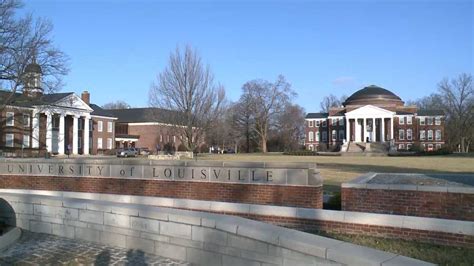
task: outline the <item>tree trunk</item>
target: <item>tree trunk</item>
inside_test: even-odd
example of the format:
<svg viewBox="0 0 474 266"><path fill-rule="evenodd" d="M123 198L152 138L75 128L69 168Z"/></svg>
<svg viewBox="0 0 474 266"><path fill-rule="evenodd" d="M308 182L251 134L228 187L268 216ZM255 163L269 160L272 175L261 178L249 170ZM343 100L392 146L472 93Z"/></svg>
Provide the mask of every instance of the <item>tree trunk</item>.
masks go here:
<svg viewBox="0 0 474 266"><path fill-rule="evenodd" d="M267 137L263 136L261 138L261 145L262 151L263 153L267 153L267 147L266 138Z"/></svg>

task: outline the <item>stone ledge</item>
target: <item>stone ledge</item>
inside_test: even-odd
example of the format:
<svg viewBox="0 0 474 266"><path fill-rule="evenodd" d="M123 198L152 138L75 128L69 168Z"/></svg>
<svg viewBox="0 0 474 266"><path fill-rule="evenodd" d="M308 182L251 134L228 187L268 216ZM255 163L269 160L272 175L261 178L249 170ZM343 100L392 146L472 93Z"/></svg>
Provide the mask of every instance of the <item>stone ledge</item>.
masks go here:
<svg viewBox="0 0 474 266"><path fill-rule="evenodd" d="M82 212L87 214L86 219L82 219L88 227L74 227L70 234L74 238L97 242L112 243L119 241L116 245L143 249L150 252L154 252L157 245L172 245L178 248L185 245L186 253L191 250L197 255L192 258L198 262L212 260L212 252L196 249L196 247L205 247L198 241L212 231L211 243L227 244L225 234L230 234L276 247L280 246L296 252L342 263L347 263L347 257L351 254L359 254L363 251L364 256L358 259L367 264L375 263L379 264L397 256L396 255L343 242L286 228L276 226L239 217L162 207L156 207L129 203L86 200L82 199L81 201L93 201L89 204L105 211L95 211L79 209L79 220ZM133 218L136 212L144 218L155 220L152 216L158 213L161 215L165 214L169 217L169 221L154 220L159 223L159 234L164 236L158 237L154 240L147 238L149 243L144 245L141 236L143 231L129 230L129 218ZM258 255L253 251L240 251L242 258L271 263L283 261L283 257L276 258L268 253L269 248L266 255ZM53 223L36 221L30 221L30 230L37 232L54 233L60 228ZM74 199L52 196L17 194L17 197L26 201L37 198L46 202L54 202L58 200L64 200L73 201ZM193 235L193 227L197 226L201 229L203 219L215 221L213 229L204 229L200 232L196 231ZM123 213L122 217L130 217L123 220L121 217L115 218L114 214L106 211L113 210L118 205L122 206L118 210ZM1 196L8 194L4 191L0 191ZM215 256L220 258L224 255L220 253ZM113 231L117 234L105 233ZM206 223L212 226L214 223ZM351 263L358 260L354 259Z"/></svg>
<svg viewBox="0 0 474 266"><path fill-rule="evenodd" d="M431 231L460 234L474 236L474 222L433 218L371 213L344 211L335 211L329 210L274 206L236 203L222 202L211 202L185 199L155 198L157 200L150 200L150 197L134 196L129 196L130 202L130 206L134 206L133 213L136 209L140 215L151 215L150 213L143 210L151 206L146 203L161 202L166 202L167 206L159 206L151 205L153 210L160 211L166 208L175 206L175 199L181 203L177 205L190 205L195 210L242 214L262 215L314 220L382 226ZM37 202L44 201L49 197L64 197L63 202L64 206L71 206L78 199L69 198L70 195L75 196L80 196L78 192L53 192L49 195L44 191L39 191L40 198L31 198L33 205ZM120 214L128 214L128 210L120 209L124 202L105 201L99 200L98 203L105 202L110 202L106 205L101 205L101 209L110 212ZM22 195L26 194L31 195L37 195L35 190L0 189L0 195L3 194L8 197L17 198ZM93 195L82 195L76 204L84 204L85 198L109 199L113 200L113 194L98 194ZM223 223L215 223L216 227L219 226L227 231L236 233L236 229L231 225ZM157 218L163 220L168 220L168 216L158 215L154 214L152 218ZM142 202L141 198L146 198L145 204L139 204L136 202ZM88 204L86 209L90 210L94 205ZM95 194L93 193L81 193L84 194ZM184 202L189 202L189 204L184 204ZM199 206L203 202L207 203Z"/></svg>

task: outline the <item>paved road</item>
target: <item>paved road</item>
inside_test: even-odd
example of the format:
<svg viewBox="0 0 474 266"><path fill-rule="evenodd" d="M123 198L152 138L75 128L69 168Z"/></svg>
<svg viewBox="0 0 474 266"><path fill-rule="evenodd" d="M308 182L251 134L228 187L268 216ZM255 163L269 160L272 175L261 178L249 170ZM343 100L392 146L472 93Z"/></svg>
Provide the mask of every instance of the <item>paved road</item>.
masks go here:
<svg viewBox="0 0 474 266"><path fill-rule="evenodd" d="M146 254L138 250L134 250L112 247L107 246L90 242L73 240L45 234L34 233L24 230L21 239L7 250L0 252L0 265L189 265L187 263L150 254Z"/></svg>

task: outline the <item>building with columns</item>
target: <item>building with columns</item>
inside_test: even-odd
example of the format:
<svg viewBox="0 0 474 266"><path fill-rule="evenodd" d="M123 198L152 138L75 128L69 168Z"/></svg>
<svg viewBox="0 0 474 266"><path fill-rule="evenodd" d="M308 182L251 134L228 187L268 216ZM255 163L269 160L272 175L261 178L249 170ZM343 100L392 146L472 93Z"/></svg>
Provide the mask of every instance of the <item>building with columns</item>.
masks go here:
<svg viewBox="0 0 474 266"><path fill-rule="evenodd" d="M112 116L105 110L89 102L90 94L84 91L81 98L72 92L66 93L58 93L44 94L41 84L41 67L34 62L25 67L25 84L21 92L0 91L0 100L3 105L0 122L0 148L4 154L6 153L12 156L29 155L43 156L46 152L62 155L67 153L74 154L96 154L102 151L114 149L114 122L117 118Z"/></svg>
<svg viewBox="0 0 474 266"><path fill-rule="evenodd" d="M348 97L341 107L331 108L328 113L308 113L306 117L305 134L305 147L309 150L336 150L347 151L353 147L365 147L365 143L379 143L388 148L400 150L411 150L417 145L421 149L429 151L439 149L445 144L444 127L445 116L441 110L421 110L416 106L406 106L399 96L390 91L375 85L371 85L360 90Z"/></svg>

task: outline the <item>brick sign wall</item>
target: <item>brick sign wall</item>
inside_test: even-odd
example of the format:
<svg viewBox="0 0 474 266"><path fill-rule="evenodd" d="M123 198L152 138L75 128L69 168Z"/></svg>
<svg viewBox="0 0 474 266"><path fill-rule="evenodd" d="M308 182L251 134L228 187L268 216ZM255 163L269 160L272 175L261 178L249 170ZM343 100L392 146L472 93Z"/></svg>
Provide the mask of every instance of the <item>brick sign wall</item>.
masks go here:
<svg viewBox="0 0 474 266"><path fill-rule="evenodd" d="M38 189L43 190L68 191L137 195L233 202L314 208L322 208L322 180L314 164L283 164L223 162L167 161L124 160L30 160L9 159L0 161L0 188Z"/></svg>

